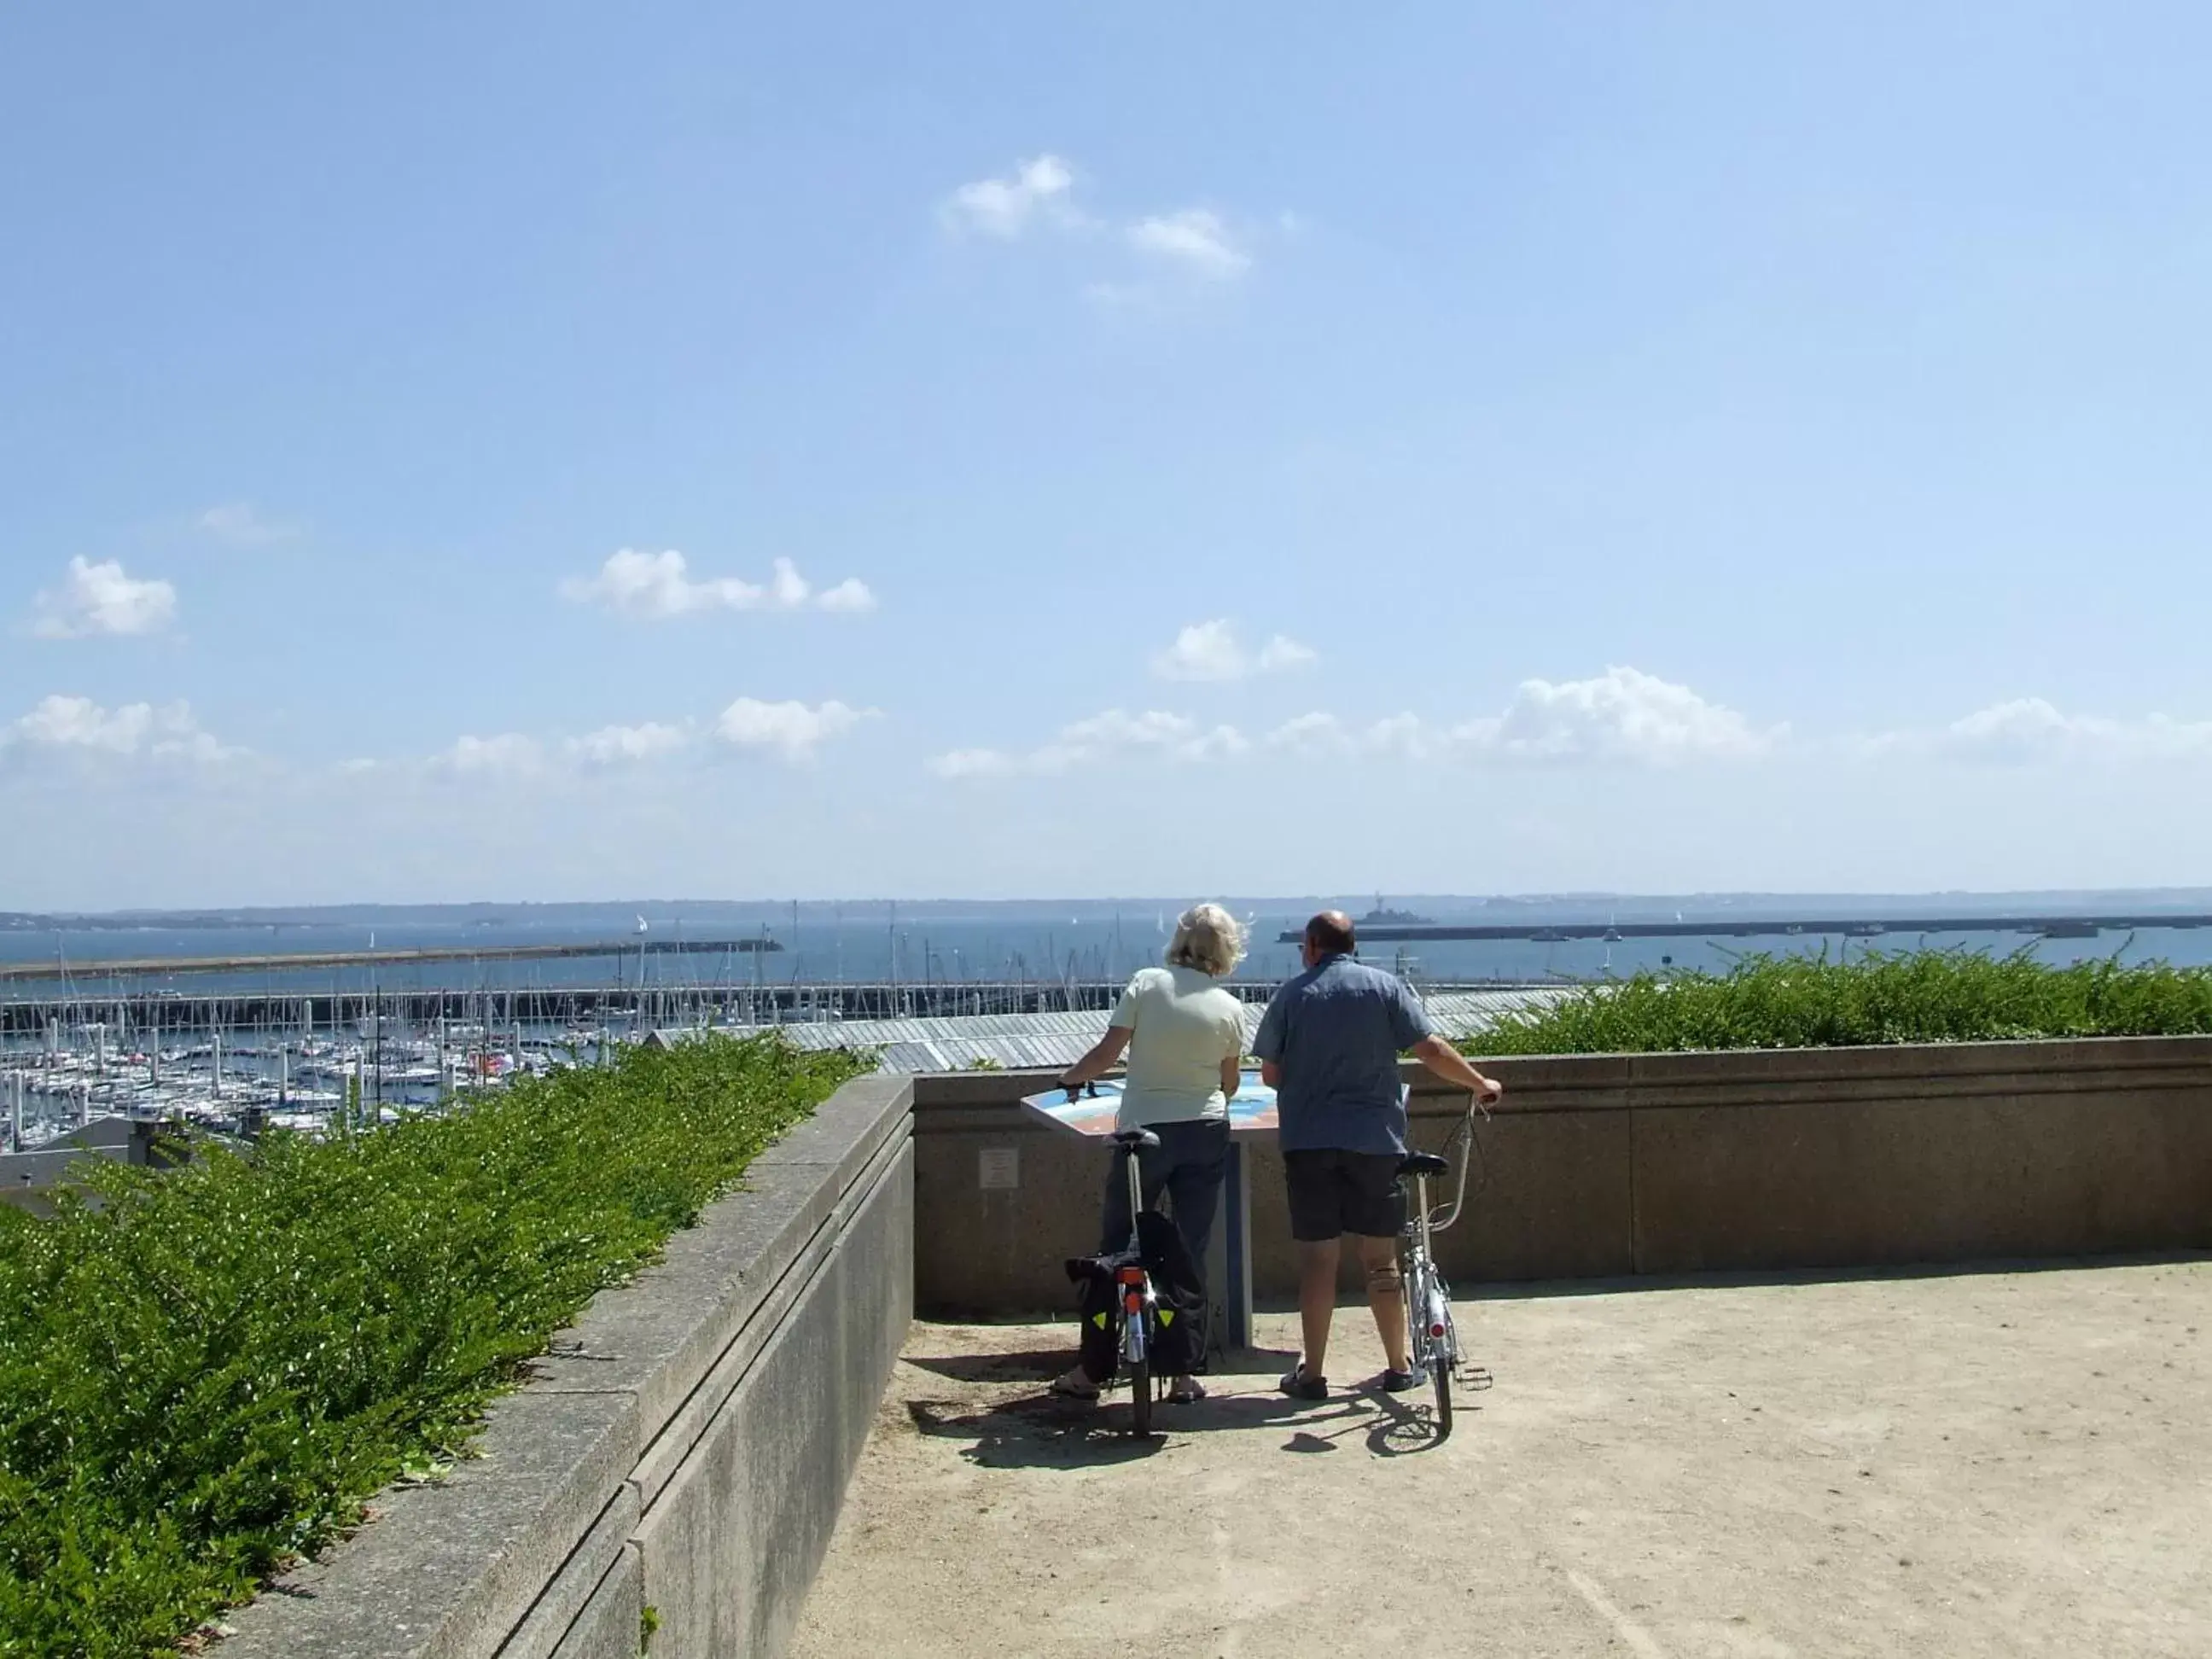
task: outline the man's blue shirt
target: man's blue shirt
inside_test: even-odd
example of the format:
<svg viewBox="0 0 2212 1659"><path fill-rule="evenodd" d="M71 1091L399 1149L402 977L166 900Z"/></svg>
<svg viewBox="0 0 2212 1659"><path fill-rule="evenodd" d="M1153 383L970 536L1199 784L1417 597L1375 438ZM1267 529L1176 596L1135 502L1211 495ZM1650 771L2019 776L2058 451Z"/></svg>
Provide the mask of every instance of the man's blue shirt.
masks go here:
<svg viewBox="0 0 2212 1659"><path fill-rule="evenodd" d="M1279 988L1263 1017L1253 1045L1255 1055L1279 1067L1277 1098L1281 1146L1285 1151L1340 1150L1382 1154L1404 1152L1407 1116L1397 1065L1399 1054L1433 1033L1433 1026L1411 991L1396 976L1338 954L1301 973Z"/></svg>

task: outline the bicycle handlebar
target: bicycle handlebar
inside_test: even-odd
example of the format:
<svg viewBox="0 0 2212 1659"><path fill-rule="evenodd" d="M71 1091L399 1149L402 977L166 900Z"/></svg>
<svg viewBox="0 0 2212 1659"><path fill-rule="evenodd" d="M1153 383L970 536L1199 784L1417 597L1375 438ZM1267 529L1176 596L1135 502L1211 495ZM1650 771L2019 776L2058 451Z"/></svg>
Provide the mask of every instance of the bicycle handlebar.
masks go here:
<svg viewBox="0 0 2212 1659"><path fill-rule="evenodd" d="M1431 1234L1447 1230L1457 1222L1463 1208L1468 1172L1474 1152L1474 1123L1478 1109L1486 1121L1492 1114L1479 1093L1471 1094L1465 1113L1446 1145L1448 1157L1455 1145L1458 1147L1459 1170L1455 1194L1450 1204L1431 1212L1428 1224Z"/></svg>

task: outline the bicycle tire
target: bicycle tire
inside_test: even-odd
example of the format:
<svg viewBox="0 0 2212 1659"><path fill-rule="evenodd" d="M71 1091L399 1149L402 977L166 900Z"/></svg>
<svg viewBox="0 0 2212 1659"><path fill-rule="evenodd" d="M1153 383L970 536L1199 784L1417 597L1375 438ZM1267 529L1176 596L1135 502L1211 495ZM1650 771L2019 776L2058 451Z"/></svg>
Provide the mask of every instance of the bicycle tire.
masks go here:
<svg viewBox="0 0 2212 1659"><path fill-rule="evenodd" d="M1148 1437L1152 1431L1152 1370L1149 1361L1141 1361L1130 1367L1132 1434L1137 1437Z"/></svg>
<svg viewBox="0 0 2212 1659"><path fill-rule="evenodd" d="M1449 1437L1453 1425L1450 1359L1440 1351L1430 1362L1436 1401L1436 1439L1439 1443Z"/></svg>

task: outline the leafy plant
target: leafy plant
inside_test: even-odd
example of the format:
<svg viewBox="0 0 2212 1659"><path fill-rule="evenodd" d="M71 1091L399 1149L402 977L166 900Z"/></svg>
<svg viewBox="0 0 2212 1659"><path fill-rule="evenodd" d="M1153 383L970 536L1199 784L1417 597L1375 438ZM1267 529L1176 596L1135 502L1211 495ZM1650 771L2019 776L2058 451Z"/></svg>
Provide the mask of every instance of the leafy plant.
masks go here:
<svg viewBox="0 0 2212 1659"><path fill-rule="evenodd" d="M1585 988L1548 1006L1508 1017L1464 1046L1484 1055L1659 1052L2212 1033L2212 970L2100 960L2059 967L2044 963L2026 951L2005 956L1958 951L1866 954L1846 962L1811 956L1749 955L1724 973L1642 974L1614 983Z"/></svg>
<svg viewBox="0 0 2212 1659"><path fill-rule="evenodd" d="M364 1498L394 1479L437 1479L465 1447L485 1405L595 1293L632 1273L737 1179L755 1155L859 1067L844 1054L800 1054L775 1039L723 1037L662 1049L628 1048L611 1068L529 1079L461 1109L320 1142L276 1133L246 1157L212 1149L190 1168L164 1174L101 1164L48 1219L0 1206L0 1655L79 1657L157 1654L253 1590L270 1572L359 1522Z"/></svg>

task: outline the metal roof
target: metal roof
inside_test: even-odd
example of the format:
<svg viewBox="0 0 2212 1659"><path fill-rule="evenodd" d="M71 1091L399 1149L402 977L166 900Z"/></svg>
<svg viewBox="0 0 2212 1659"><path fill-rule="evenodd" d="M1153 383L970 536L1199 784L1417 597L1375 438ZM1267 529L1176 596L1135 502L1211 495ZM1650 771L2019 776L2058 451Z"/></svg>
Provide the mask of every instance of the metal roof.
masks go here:
<svg viewBox="0 0 2212 1659"><path fill-rule="evenodd" d="M810 1052L842 1048L875 1050L884 1070L904 1073L969 1070L982 1062L1007 1069L1063 1068L1085 1054L1107 1028L1109 1012L1096 1010L892 1019L805 1021L746 1030L775 1029L796 1047ZM1504 1014L1549 1005L1571 993L1564 987L1509 987L1472 991L1434 992L1424 999L1425 1006L1443 1034L1455 1039L1474 1036ZM1243 1010L1248 1047L1265 1010L1248 1002ZM654 1033L664 1043L680 1041L692 1033L678 1029Z"/></svg>

